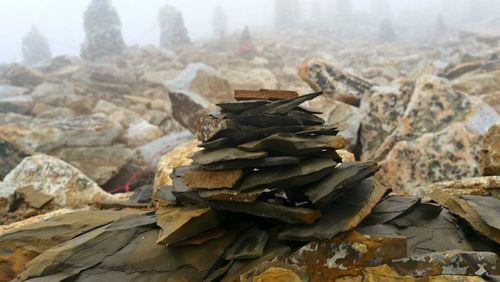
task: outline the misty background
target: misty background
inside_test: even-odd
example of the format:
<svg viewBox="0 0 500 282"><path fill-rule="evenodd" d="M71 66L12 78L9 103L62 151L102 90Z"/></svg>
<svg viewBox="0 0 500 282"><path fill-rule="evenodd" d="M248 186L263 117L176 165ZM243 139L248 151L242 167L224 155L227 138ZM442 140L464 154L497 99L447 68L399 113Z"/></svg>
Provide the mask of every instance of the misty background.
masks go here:
<svg viewBox="0 0 500 282"><path fill-rule="evenodd" d="M113 0L112 3L118 12L122 22L122 32L127 45L159 45L158 10L166 4L172 4L182 12L189 35L195 42L209 38L212 34L212 21L214 8L219 4L227 11L229 32L240 32L246 24L255 29L272 28L274 13L274 1L266 0L185 0ZM54 56L66 54L79 55L80 46L84 39L83 14L91 0L0 0L0 63L8 63L22 61L21 40L32 27L36 26L48 40ZM500 0L388 0L389 11L379 12L376 8L378 0L352 0L353 20L352 24L366 22L375 17L377 13L385 13L384 17L390 18L395 27L413 27L425 34L434 23L437 16L441 14L449 26L458 30L482 27L486 24L495 24L495 15L500 15ZM329 25L330 21L323 21L335 15L335 0L301 0L300 22L316 21L318 25ZM307 25L314 30L315 26Z"/></svg>

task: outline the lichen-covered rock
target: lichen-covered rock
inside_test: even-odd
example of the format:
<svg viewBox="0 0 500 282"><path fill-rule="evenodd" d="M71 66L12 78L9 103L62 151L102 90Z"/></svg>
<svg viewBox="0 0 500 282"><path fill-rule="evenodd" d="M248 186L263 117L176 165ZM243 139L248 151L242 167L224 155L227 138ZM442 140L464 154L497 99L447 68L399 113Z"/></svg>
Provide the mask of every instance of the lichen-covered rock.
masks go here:
<svg viewBox="0 0 500 282"><path fill-rule="evenodd" d="M118 198L102 190L99 186L80 171L74 167L54 157L43 155L34 155L25 159L5 177L0 187L0 198L9 199L9 205L13 204L12 200L17 189L25 187L30 187L37 191L53 197L56 204L61 207L76 208L81 208L96 204L101 201L108 200L112 200Z"/></svg>
<svg viewBox="0 0 500 282"><path fill-rule="evenodd" d="M376 176L381 182L398 192L414 193L414 188L435 182L453 180L459 178L463 178L479 176L479 153L482 139L481 135L475 134L469 131L464 124L456 123L441 131L424 134L415 139L406 140L398 142L394 145L384 160L380 162L381 168L379 172Z"/></svg>
<svg viewBox="0 0 500 282"><path fill-rule="evenodd" d="M202 149L197 146L201 143L197 140L193 139L191 140L179 145L168 153L161 157L157 165L155 178L154 183L154 189L156 190L164 186L172 185L172 180L170 176L174 168L191 164L192 162L191 155Z"/></svg>
<svg viewBox="0 0 500 282"><path fill-rule="evenodd" d="M398 126L399 122L405 111L413 91L414 82L405 82L399 89L394 86L378 87L374 87L374 93L362 99L360 107L363 115L362 125L360 139L363 150L362 158L368 160L372 158L372 155L384 141Z"/></svg>
<svg viewBox="0 0 500 282"><path fill-rule="evenodd" d="M480 160L481 171L483 175L487 176L492 175L496 175L500 176L500 123L494 125L489 129L484 138L483 147L481 151Z"/></svg>
<svg viewBox="0 0 500 282"><path fill-rule="evenodd" d="M372 84L360 78L345 72L321 60L312 59L299 66L298 71L299 76L315 91L323 91L336 99L352 105L359 105L360 100L365 96L371 93Z"/></svg>

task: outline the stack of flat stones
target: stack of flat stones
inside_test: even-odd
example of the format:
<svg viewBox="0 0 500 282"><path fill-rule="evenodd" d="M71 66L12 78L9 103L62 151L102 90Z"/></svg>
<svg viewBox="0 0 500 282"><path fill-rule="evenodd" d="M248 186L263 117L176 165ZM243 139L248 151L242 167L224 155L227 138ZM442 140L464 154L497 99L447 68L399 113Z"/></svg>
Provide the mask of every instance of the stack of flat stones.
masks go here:
<svg viewBox="0 0 500 282"><path fill-rule="evenodd" d="M234 220L264 227L244 234L260 239L269 237L265 228L281 227L273 231L276 238L282 240L309 241L315 239L329 239L339 233L354 228L347 225L363 209L366 201L376 190L380 196L372 202L374 206L386 192L385 188L369 179L380 167L374 162L351 162L343 163L336 151L344 147L345 143L335 127L325 125L325 121L316 115L320 113L299 105L321 95L321 92L299 96L296 92L271 90L249 91L238 91L234 92L237 102L219 103L220 112L212 113L200 119L198 137L203 148L192 156L192 165L175 168L171 176L174 186L170 188L178 206L198 206L215 211L221 220L205 228L212 228L223 222Z"/></svg>

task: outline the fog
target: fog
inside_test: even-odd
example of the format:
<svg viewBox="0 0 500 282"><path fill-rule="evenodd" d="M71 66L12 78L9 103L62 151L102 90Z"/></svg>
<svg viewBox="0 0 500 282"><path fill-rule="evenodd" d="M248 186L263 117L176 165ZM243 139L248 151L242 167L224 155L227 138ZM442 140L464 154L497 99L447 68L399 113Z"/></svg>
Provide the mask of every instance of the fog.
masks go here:
<svg viewBox="0 0 500 282"><path fill-rule="evenodd" d="M149 0L142 1L132 0L113 0L112 2L118 12L122 22L122 32L127 45L159 45L158 11L164 4L172 4L182 12L190 36L194 41L208 38L211 34L211 25L214 8L219 4L227 11L229 32L240 31L246 25L264 28L273 26L274 1L264 0ZM91 0L0 0L0 63L8 63L22 60L21 49L21 39L35 25L48 40L54 55L68 54L79 55L80 45L84 39L83 13ZM480 18L486 20L493 17L495 13L499 12L500 0L483 0L479 1L459 0L389 0L389 11L385 11L392 20L394 25L421 25L423 29L430 22L434 23L437 14L443 14L447 23L460 30L478 22L471 20L471 3L475 6L480 6L480 12L487 11L489 15ZM324 18L329 6L328 0L300 0L301 20L306 21L315 18ZM373 7L377 0L351 0L352 8L357 20L365 20L373 17ZM321 3L322 7L314 10L313 3Z"/></svg>

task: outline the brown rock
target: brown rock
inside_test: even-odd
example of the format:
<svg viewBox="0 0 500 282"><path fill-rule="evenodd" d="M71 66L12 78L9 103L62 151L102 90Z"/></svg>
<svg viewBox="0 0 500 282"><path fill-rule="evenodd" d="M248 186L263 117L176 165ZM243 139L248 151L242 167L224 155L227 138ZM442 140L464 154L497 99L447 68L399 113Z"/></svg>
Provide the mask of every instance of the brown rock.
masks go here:
<svg viewBox="0 0 500 282"><path fill-rule="evenodd" d="M496 175L500 176L500 123L494 125L489 129L484 138L483 144L483 148L480 155L480 165L483 176Z"/></svg>
<svg viewBox="0 0 500 282"><path fill-rule="evenodd" d="M164 207L157 210L156 215L157 221L157 225L161 228L157 242L159 244L174 244L186 240L193 236L201 233L218 226L217 214L211 208L190 207Z"/></svg>
<svg viewBox="0 0 500 282"><path fill-rule="evenodd" d="M321 60L314 59L306 62L298 67L298 75L315 91L323 91L335 98L340 98L343 102L347 102L352 105L358 106L360 99L371 92L372 84L360 78L342 71L331 65Z"/></svg>
<svg viewBox="0 0 500 282"><path fill-rule="evenodd" d="M363 268L385 264L397 259L405 258L407 256L406 249L406 238L401 236L375 236L363 235L355 231L351 231L346 233L341 234L330 240L324 241L313 241L304 246L288 257L286 261L305 269L309 277L310 281L333 281L338 278L344 276L357 276Z"/></svg>
<svg viewBox="0 0 500 282"><path fill-rule="evenodd" d="M490 176L486 177L478 177L468 178L460 180L443 182L434 183L424 187L420 187L416 190L424 195L428 195L435 191L441 191L446 194L458 196L459 195L471 195L492 196L500 199L500 176Z"/></svg>
<svg viewBox="0 0 500 282"><path fill-rule="evenodd" d="M234 97L237 101L252 100L277 100L290 99L298 97L298 93L296 91L276 90L272 90L262 89L257 91L253 90L234 90Z"/></svg>
<svg viewBox="0 0 500 282"><path fill-rule="evenodd" d="M271 267L259 275L255 277L253 277L253 282L299 282L303 281L296 273L291 270L283 268L277 267Z"/></svg>
<svg viewBox="0 0 500 282"><path fill-rule="evenodd" d="M32 188L33 187L28 186L27 187L17 188L16 192L28 205L34 208L39 209L49 202L54 199L54 197L37 191Z"/></svg>
<svg viewBox="0 0 500 282"><path fill-rule="evenodd" d="M182 179L183 183L187 186L194 189L217 189L232 188L236 186L236 185L243 176L243 171L240 169L235 169L231 170L208 171L204 170L192 170L183 174Z"/></svg>

